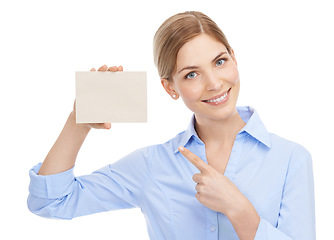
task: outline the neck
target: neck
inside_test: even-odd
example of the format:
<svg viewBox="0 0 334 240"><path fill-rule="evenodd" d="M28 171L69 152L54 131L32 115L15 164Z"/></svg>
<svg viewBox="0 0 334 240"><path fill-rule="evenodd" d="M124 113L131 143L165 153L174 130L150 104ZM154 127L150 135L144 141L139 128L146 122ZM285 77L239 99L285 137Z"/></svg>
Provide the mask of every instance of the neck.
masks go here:
<svg viewBox="0 0 334 240"><path fill-rule="evenodd" d="M198 117L195 116L196 120L195 129L199 137L206 145L210 145L220 147L233 144L236 136L240 130L244 127L246 123L242 120L236 108L230 116L223 120L214 120L206 118Z"/></svg>

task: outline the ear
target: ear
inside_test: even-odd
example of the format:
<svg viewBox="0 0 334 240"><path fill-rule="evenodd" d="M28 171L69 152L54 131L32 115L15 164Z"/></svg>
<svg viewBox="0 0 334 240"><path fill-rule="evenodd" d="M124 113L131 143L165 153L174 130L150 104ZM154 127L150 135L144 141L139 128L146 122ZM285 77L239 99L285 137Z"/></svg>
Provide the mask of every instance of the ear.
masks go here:
<svg viewBox="0 0 334 240"><path fill-rule="evenodd" d="M233 60L237 66L237 62L234 52L234 50L232 48L230 49L231 53L230 55Z"/></svg>
<svg viewBox="0 0 334 240"><path fill-rule="evenodd" d="M161 78L161 83L167 93L171 96L177 92L175 91L173 82L170 81L164 78Z"/></svg>

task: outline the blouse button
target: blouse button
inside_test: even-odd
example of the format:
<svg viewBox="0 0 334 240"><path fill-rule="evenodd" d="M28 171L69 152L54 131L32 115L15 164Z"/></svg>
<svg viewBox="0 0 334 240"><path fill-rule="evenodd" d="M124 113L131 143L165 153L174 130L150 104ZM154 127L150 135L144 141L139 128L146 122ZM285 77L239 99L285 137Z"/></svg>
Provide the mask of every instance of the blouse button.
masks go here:
<svg viewBox="0 0 334 240"><path fill-rule="evenodd" d="M211 226L210 229L210 231L214 232L216 230L215 226Z"/></svg>

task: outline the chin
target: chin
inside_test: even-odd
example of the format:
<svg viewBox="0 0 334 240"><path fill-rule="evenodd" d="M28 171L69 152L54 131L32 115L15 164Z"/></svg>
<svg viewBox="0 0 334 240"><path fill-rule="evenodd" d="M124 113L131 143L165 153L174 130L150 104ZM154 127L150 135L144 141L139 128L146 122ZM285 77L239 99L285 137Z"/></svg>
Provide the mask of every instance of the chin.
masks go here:
<svg viewBox="0 0 334 240"><path fill-rule="evenodd" d="M202 118L218 121L223 121L227 119L233 115L236 109L236 105L234 104L229 104L221 108L213 109L203 108L203 107L200 109L192 110L197 117Z"/></svg>

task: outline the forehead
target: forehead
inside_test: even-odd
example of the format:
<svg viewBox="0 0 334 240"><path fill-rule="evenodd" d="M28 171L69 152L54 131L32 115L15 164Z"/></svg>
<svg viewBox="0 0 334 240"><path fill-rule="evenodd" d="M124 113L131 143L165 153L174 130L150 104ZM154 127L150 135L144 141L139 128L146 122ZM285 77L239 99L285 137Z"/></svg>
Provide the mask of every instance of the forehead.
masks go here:
<svg viewBox="0 0 334 240"><path fill-rule="evenodd" d="M223 52L227 52L225 45L210 36L206 34L202 34L197 36L188 42L183 45L179 51L177 57L177 64L176 68L177 70L188 65L200 65L201 63L210 62L216 57L218 53Z"/></svg>

